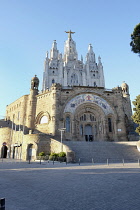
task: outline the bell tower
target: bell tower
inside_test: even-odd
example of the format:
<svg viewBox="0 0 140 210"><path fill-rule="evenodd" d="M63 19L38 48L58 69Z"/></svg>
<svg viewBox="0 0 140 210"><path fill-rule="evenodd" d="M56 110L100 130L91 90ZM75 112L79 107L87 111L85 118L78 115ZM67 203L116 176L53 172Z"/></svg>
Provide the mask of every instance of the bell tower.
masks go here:
<svg viewBox="0 0 140 210"><path fill-rule="evenodd" d="M27 117L27 121L26 126L27 124L28 129L34 129L34 125L35 119L36 109L37 97L36 97L38 94L39 80L37 76L35 75L31 80L31 84L30 93L28 101L28 106Z"/></svg>

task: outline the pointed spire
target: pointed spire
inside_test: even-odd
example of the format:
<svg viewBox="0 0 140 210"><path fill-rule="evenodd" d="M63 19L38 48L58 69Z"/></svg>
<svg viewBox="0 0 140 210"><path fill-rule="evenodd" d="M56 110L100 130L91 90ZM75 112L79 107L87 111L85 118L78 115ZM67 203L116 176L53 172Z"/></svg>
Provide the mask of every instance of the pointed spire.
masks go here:
<svg viewBox="0 0 140 210"><path fill-rule="evenodd" d="M48 50L46 53L46 58L48 58Z"/></svg>
<svg viewBox="0 0 140 210"><path fill-rule="evenodd" d="M50 52L50 58L53 59L57 59L58 57L58 53L56 40L54 40L52 46L52 48Z"/></svg>
<svg viewBox="0 0 140 210"><path fill-rule="evenodd" d="M57 45L56 40L54 40L52 45L52 49L58 50L57 49Z"/></svg>
<svg viewBox="0 0 140 210"><path fill-rule="evenodd" d="M81 54L81 60L83 63L83 56Z"/></svg>
<svg viewBox="0 0 140 210"><path fill-rule="evenodd" d="M89 44L88 49L88 54L87 52L86 60L90 62L95 63L95 55L93 51L93 48L91 44Z"/></svg>
<svg viewBox="0 0 140 210"><path fill-rule="evenodd" d="M88 47L88 52L93 52L92 45L90 43Z"/></svg>
<svg viewBox="0 0 140 210"><path fill-rule="evenodd" d="M98 63L101 64L102 64L100 55L98 58Z"/></svg>
<svg viewBox="0 0 140 210"><path fill-rule="evenodd" d="M71 34L75 33L76 32L72 32L70 29L70 31L66 31L64 32L68 33L68 40L65 41L64 50L64 61L68 62L70 60L77 60L78 57L76 49L76 44L72 38L71 39Z"/></svg>

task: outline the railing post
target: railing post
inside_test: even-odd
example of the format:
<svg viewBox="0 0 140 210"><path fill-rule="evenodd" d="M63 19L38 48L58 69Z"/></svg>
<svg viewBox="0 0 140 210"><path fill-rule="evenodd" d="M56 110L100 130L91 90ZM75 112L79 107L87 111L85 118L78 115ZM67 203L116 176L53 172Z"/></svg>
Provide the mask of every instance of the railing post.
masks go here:
<svg viewBox="0 0 140 210"><path fill-rule="evenodd" d="M92 165L94 165L94 161L92 157Z"/></svg>
<svg viewBox="0 0 140 210"><path fill-rule="evenodd" d="M122 159L123 165L124 167L124 159Z"/></svg>
<svg viewBox="0 0 140 210"><path fill-rule="evenodd" d="M66 166L67 164L67 157L66 159Z"/></svg>
<svg viewBox="0 0 140 210"><path fill-rule="evenodd" d="M80 164L80 157L79 159L79 166Z"/></svg>
<svg viewBox="0 0 140 210"><path fill-rule="evenodd" d="M0 210L5 210L5 198L0 198Z"/></svg>
<svg viewBox="0 0 140 210"><path fill-rule="evenodd" d="M109 165L109 159L107 159L107 165Z"/></svg>
<svg viewBox="0 0 140 210"><path fill-rule="evenodd" d="M138 159L138 166L140 166L140 159Z"/></svg>

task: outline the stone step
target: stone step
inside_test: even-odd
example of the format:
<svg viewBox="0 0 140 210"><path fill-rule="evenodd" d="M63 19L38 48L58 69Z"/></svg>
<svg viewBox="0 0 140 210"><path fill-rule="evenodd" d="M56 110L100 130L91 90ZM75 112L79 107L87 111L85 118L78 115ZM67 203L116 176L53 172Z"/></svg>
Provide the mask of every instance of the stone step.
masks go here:
<svg viewBox="0 0 140 210"><path fill-rule="evenodd" d="M128 145L128 144L112 142L81 142L67 141L62 142L70 148L70 149L75 152L76 163L80 158L81 163L82 162L91 162L93 158L94 163L95 162L103 162L108 160L106 159L111 159L109 160L115 162L119 161L119 162L123 160L131 162L136 161L140 158L140 153L137 149L136 144Z"/></svg>

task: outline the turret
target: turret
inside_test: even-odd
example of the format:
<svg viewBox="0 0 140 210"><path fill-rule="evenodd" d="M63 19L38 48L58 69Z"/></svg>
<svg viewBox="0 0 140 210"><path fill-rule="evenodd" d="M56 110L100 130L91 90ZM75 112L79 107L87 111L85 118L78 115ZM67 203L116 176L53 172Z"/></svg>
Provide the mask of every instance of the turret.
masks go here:
<svg viewBox="0 0 140 210"><path fill-rule="evenodd" d="M44 92L47 88L48 82L48 77L49 67L49 63L48 50L46 53L46 57L44 62L44 66L43 79L42 89Z"/></svg>
<svg viewBox="0 0 140 210"><path fill-rule="evenodd" d="M31 80L31 86L30 93L28 101L27 119L27 123L26 124L29 130L30 129L34 129L35 116L36 112L36 104L37 100L36 95L38 94L39 80L37 76L35 75Z"/></svg>
<svg viewBox="0 0 140 210"><path fill-rule="evenodd" d="M129 87L127 83L123 82L121 86L123 95L125 97L129 96Z"/></svg>
<svg viewBox="0 0 140 210"><path fill-rule="evenodd" d="M100 87L105 87L105 82L104 77L103 66L101 61L101 57L99 55L98 60L98 69L100 76Z"/></svg>
<svg viewBox="0 0 140 210"><path fill-rule="evenodd" d="M95 59L95 55L93 51L93 48L91 44L89 44L88 48L88 52L86 58L87 64L88 62L91 63L95 63L96 62Z"/></svg>
<svg viewBox="0 0 140 210"><path fill-rule="evenodd" d="M37 76L35 75L31 80L31 90L35 90L38 91L39 84L39 80ZM38 93L38 92L37 91L37 93Z"/></svg>
<svg viewBox="0 0 140 210"><path fill-rule="evenodd" d="M55 60L58 59L58 53L59 53L57 49L57 44L55 39L52 45L52 49L50 51L50 58L51 60Z"/></svg>

